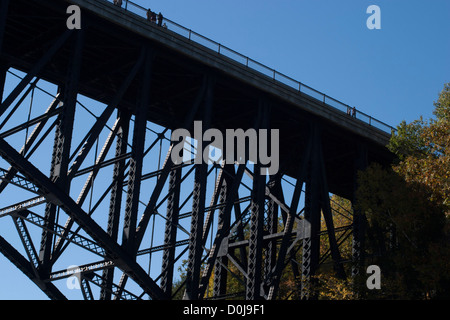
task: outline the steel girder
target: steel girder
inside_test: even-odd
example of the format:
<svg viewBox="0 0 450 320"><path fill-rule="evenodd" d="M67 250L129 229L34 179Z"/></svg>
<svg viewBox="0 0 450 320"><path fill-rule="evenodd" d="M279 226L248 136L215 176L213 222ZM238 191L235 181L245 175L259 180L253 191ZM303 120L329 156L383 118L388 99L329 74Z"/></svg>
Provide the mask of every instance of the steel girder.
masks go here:
<svg viewBox="0 0 450 320"><path fill-rule="evenodd" d="M361 269L364 265L365 257L365 235L367 227L367 219L365 215L356 208L354 208L353 227L352 252L352 261L353 263L351 272L353 277L359 276L362 274ZM358 146L357 153L357 157L355 157L355 174L354 178L355 192L358 185L357 180L357 173L365 169L368 165L367 152L367 148L362 144Z"/></svg>
<svg viewBox="0 0 450 320"><path fill-rule="evenodd" d="M35 194L34 199L24 194L22 199L1 209L0 218L11 216L26 255L21 253L2 236L0 240L0 251L52 299L65 299L61 289L53 283L71 276L68 272L56 268L74 245L94 257L98 262L72 261L78 264L81 296L86 299L142 299L145 294L152 299L171 299L179 291L187 299L221 299L234 295L248 299L277 299L283 274L290 273L298 285L294 290L311 299L308 284L320 266L320 223L322 214L326 225L332 260L339 275L345 276L329 199L320 125L313 123L303 131L306 144L293 148L293 159L282 159L283 163L299 160L300 166L292 189L287 190L283 171L268 177L259 174L261 165L244 162L232 164L184 163L175 165L171 156L173 144L169 147L162 165L149 173L145 168L146 163L156 161L151 150L165 139L168 128L156 135L146 150L149 133L146 109L152 102L151 92L154 60L158 53L146 43L132 62L127 75L109 102L95 118L84 134L79 133L74 121L79 116L78 83L82 69L83 32L67 31L55 40L49 49L9 93L1 103L0 111L4 124L9 124L20 103L36 86L38 77L61 48L72 47L66 70L67 80L48 107L41 115L22 123L12 123L12 129L0 130L0 155L10 168L1 172L0 197L12 184ZM182 122L181 128L191 128L195 119L203 119L203 131L212 125L217 73L207 69ZM269 129L270 114L276 106L269 98L261 96L256 99L254 129ZM52 132L54 136L48 175L35 158ZM159 276L144 269L141 257L162 251ZM136 80L139 84L134 109L121 107L122 98ZM22 149L6 140L25 130L27 134ZM185 276L180 282L174 267L186 258ZM93 217L105 199L107 203L104 222ZM113 171L101 187L96 178L111 165ZM88 175L77 197L74 193L75 181ZM100 152L95 152L96 145L106 130L108 135ZM160 242L147 248L148 235L161 237ZM243 290L230 292L229 283L233 278ZM156 217L163 219L158 227L163 231L160 235L152 224ZM292 193L290 204L286 204L285 193ZM111 128L109 122L117 109L117 116ZM155 182L151 187L144 186L147 179ZM159 208L165 205L167 214L162 215ZM88 166L88 161L94 152L94 163ZM39 237L30 228L38 228L41 232ZM96 202L92 203L93 193L99 194ZM190 204L191 212L181 213ZM203 155L205 150L197 150L196 155ZM28 128L33 126L34 130L28 135ZM210 206L205 204L210 195Z"/></svg>
<svg viewBox="0 0 450 320"><path fill-rule="evenodd" d="M4 0L6 1L1 1L0 6L0 53L2 48L3 43L4 33L6 25L6 19L8 11L9 1L10 0ZM1 99L1 95L0 97Z"/></svg>

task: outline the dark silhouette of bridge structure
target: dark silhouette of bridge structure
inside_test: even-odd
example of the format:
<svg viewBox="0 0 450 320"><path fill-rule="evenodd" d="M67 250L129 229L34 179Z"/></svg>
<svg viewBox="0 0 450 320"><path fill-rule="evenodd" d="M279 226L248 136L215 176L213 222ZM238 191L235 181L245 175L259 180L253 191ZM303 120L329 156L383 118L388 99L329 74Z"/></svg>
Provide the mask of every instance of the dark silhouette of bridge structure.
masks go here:
<svg viewBox="0 0 450 320"><path fill-rule="evenodd" d="M341 212L348 221L348 225L335 227L336 214L329 194L334 194L354 202L358 171L371 163L390 164L392 157L386 147L393 128L352 107L182 26L166 18L159 25L146 19L147 9L126 0L120 7L107 0L1 0L0 17L0 252L51 299L67 299L69 280L76 275L83 299L173 299L181 296L187 299L279 299L281 278L287 275L296 281L287 297L311 298L310 279L322 268L333 268L339 277L361 274L366 255L364 215L356 210ZM258 174L261 164L238 159L233 163L173 163L170 133L178 127L193 131L194 121L202 121L204 129L279 129L279 171L271 176ZM67 29L68 5L77 5L81 10L81 29ZM183 150L184 155L203 154L192 139ZM341 245L352 238L352 257L343 257ZM230 278L237 282L240 289L229 289ZM327 242L327 250L320 250L322 242Z"/></svg>

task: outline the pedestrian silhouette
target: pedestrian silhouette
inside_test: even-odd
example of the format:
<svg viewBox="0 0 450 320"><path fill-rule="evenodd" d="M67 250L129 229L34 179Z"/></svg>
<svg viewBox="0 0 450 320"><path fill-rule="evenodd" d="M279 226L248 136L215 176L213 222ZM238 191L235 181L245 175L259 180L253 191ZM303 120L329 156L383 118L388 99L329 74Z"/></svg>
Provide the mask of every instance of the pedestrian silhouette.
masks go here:
<svg viewBox="0 0 450 320"><path fill-rule="evenodd" d="M158 26L162 26L163 16L161 12L160 11L157 18L158 20Z"/></svg>

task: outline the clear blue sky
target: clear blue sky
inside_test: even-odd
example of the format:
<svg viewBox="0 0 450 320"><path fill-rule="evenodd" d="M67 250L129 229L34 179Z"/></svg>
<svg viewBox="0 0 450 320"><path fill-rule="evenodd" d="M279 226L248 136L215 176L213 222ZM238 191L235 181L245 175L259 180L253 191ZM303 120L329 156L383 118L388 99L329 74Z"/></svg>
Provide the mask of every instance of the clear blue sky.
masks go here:
<svg viewBox="0 0 450 320"><path fill-rule="evenodd" d="M402 120L412 121L420 116L431 117L433 104L444 83L450 81L450 2L446 0L425 1L421 0L324 0L320 1L290 0L271 1L259 0L233 0L223 1L201 0L192 1L180 0L140 1L143 6L148 6L156 12L160 11L169 18L216 41L350 105L354 105L366 113L395 126ZM373 4L381 8L381 30L368 30L366 20L370 15L366 13L367 7Z"/></svg>
<svg viewBox="0 0 450 320"><path fill-rule="evenodd" d="M409 122L422 116L428 118L432 116L433 104L446 81L450 83L450 0L339 0L307 0L238 0L219 1L215 0L177 0L149 1L134 1L157 12L161 11L168 18L197 32L350 105L391 125L395 126L404 120ZM45 295L6 259L0 254L0 299L47 299ZM370 30L365 26L369 15L365 12L369 5L378 5L381 10L381 30Z"/></svg>

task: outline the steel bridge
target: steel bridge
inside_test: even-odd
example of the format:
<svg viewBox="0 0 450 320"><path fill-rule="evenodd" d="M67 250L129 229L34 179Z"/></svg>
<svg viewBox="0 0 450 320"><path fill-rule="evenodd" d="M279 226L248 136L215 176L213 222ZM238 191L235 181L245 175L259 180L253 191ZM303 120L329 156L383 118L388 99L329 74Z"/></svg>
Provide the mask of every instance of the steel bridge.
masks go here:
<svg viewBox="0 0 450 320"><path fill-rule="evenodd" d="M105 0L0 0L0 252L19 269L51 299L68 299L68 280L75 276L79 279L80 298L89 299L222 299L233 297L251 300L280 298L280 286L283 276L291 277L296 284L286 296L310 299L310 279L319 269L332 266L339 277L357 274L364 263L364 216L356 211L346 211L347 225L335 227L336 215L329 197L332 193L353 202L358 172L372 162L389 164L392 156L385 147L393 128L359 111L349 115L350 106L179 25L165 17L159 24L148 20L146 9L126 0L119 6ZM203 129L278 129L280 169L271 176L258 174L261 164L238 159L233 163L195 163L189 160L179 164L172 162L170 134L177 127L192 131L196 120L202 120ZM68 5L78 5L81 10L81 29L69 30L66 25ZM191 140L182 152L189 159L205 150L195 150L199 144ZM352 239L351 258L343 257L341 246L346 239ZM328 242L326 252L320 250L322 241ZM230 289L231 278L239 285Z"/></svg>

